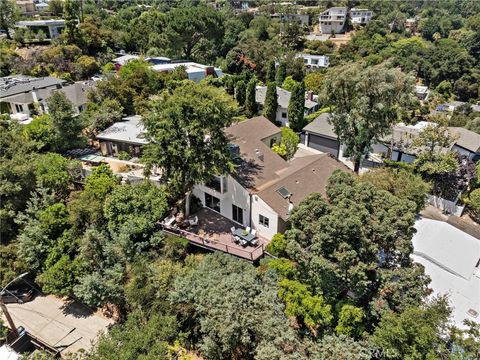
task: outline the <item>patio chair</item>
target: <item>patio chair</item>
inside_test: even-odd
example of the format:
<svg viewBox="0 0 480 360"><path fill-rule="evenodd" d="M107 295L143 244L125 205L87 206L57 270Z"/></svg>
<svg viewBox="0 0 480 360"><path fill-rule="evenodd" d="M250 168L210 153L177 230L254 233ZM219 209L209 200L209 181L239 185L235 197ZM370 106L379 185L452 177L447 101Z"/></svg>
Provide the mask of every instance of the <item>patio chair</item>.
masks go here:
<svg viewBox="0 0 480 360"><path fill-rule="evenodd" d="M239 243L242 247L246 247L248 243L247 242L246 240L242 239L239 238Z"/></svg>
<svg viewBox="0 0 480 360"><path fill-rule="evenodd" d="M199 221L198 216L195 215L192 219L188 219L188 222L190 226L194 226L198 225Z"/></svg>
<svg viewBox="0 0 480 360"><path fill-rule="evenodd" d="M245 230L248 234L251 230L251 229L248 225Z"/></svg>
<svg viewBox="0 0 480 360"><path fill-rule="evenodd" d="M256 236L256 229L252 229L251 232L252 235L255 236Z"/></svg>
<svg viewBox="0 0 480 360"><path fill-rule="evenodd" d="M231 227L231 230L230 228L232 235L234 233L236 229L234 228L236 227Z"/></svg>
<svg viewBox="0 0 480 360"><path fill-rule="evenodd" d="M256 239L253 239L250 243L251 245L256 246L258 245L258 239L254 238Z"/></svg>
<svg viewBox="0 0 480 360"><path fill-rule="evenodd" d="M237 236L233 235L233 239L234 243L239 244L241 242L241 238Z"/></svg>

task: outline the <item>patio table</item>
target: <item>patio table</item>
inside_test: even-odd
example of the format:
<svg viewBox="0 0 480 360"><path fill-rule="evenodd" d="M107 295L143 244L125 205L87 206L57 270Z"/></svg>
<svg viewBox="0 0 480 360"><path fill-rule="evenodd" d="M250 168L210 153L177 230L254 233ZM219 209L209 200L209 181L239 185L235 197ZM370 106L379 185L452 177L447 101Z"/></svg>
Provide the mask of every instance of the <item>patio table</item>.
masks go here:
<svg viewBox="0 0 480 360"><path fill-rule="evenodd" d="M245 234L244 229L240 228L236 228L233 234L236 236L237 236L242 239L248 243L251 243L256 237L256 236L249 232Z"/></svg>

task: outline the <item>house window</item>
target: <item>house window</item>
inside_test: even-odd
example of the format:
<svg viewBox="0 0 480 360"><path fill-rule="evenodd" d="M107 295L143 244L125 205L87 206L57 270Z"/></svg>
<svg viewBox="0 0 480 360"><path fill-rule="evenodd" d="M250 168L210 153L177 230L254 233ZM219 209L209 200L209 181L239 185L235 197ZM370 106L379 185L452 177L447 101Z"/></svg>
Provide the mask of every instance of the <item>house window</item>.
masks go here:
<svg viewBox="0 0 480 360"><path fill-rule="evenodd" d="M266 217L260 214L259 217L259 223L265 227L269 228L269 218Z"/></svg>
<svg viewBox="0 0 480 360"><path fill-rule="evenodd" d="M281 118L287 118L287 113L286 112L282 112L281 116L283 117Z"/></svg>
<svg viewBox="0 0 480 360"><path fill-rule="evenodd" d="M232 204L232 219L238 223L243 224L243 209L237 206Z"/></svg>
<svg viewBox="0 0 480 360"><path fill-rule="evenodd" d="M205 193L205 206L209 208L218 212L220 212L220 199L207 193Z"/></svg>
<svg viewBox="0 0 480 360"><path fill-rule="evenodd" d="M318 63L318 59L312 59L312 63L313 65L317 65Z"/></svg>

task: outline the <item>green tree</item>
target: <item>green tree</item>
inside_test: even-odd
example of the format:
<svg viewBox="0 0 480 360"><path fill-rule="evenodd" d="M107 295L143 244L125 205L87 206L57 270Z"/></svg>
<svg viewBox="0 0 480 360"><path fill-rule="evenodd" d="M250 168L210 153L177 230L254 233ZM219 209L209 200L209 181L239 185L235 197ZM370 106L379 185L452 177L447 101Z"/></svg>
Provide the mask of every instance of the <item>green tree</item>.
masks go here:
<svg viewBox="0 0 480 360"><path fill-rule="evenodd" d="M442 358L446 353L446 344L444 338L446 331L447 322L450 315L450 311L446 298L440 298L421 307L408 308L403 313L387 313L380 322L374 333L373 341L376 345L389 352L391 358L411 360L416 359L425 359Z"/></svg>
<svg viewBox="0 0 480 360"><path fill-rule="evenodd" d="M298 85L298 82L294 80L292 76L287 76L281 85L282 88L288 91L292 92L295 88L296 85Z"/></svg>
<svg viewBox="0 0 480 360"><path fill-rule="evenodd" d="M381 189L388 191L399 198L413 201L416 205L415 211L418 213L425 207L427 196L431 189L431 185L423 180L421 176L410 171L402 169L387 168L383 168L367 172L360 177L360 180L369 182Z"/></svg>
<svg viewBox="0 0 480 360"><path fill-rule="evenodd" d="M335 328L335 332L339 335L343 334L352 337L358 338L362 333L364 329L363 322L365 315L362 308L356 307L352 305L346 304L341 307L338 316L338 320L337 325Z"/></svg>
<svg viewBox="0 0 480 360"><path fill-rule="evenodd" d="M282 129L282 133L281 140L279 144L275 144L272 146L272 150L287 160L292 159L298 149L298 145L300 141L300 137L290 128L284 127Z"/></svg>
<svg viewBox="0 0 480 360"><path fill-rule="evenodd" d="M197 48L207 41L210 46L215 46L215 42L222 39L224 32L224 27L220 13L210 7L204 6L196 7L181 7L172 9L167 15L167 25L165 31L165 35L169 42L168 46L173 55L182 56L188 59L191 58Z"/></svg>
<svg viewBox="0 0 480 360"><path fill-rule="evenodd" d="M247 87L245 81L241 80L236 83L235 92L235 98L236 100L240 106L244 106L245 105L246 93L246 89Z"/></svg>
<svg viewBox="0 0 480 360"><path fill-rule="evenodd" d="M18 10L16 4L13 0L5 0L0 3L0 28L5 30L7 39L11 39L10 30L13 26L18 16Z"/></svg>
<svg viewBox="0 0 480 360"><path fill-rule="evenodd" d="M64 198L68 193L69 188L72 184L72 181L80 175L81 168L80 164L76 161L69 160L61 155L53 153L48 153L39 157L38 162L37 160L35 174L37 182L37 186L50 189L60 198Z"/></svg>
<svg viewBox="0 0 480 360"><path fill-rule="evenodd" d="M253 78L248 82L246 89L245 105L245 109L247 117L252 117L256 115L258 110L258 106L256 100L256 80L257 79Z"/></svg>
<svg viewBox="0 0 480 360"><path fill-rule="evenodd" d="M32 121L28 124L23 127L23 131L24 135L28 141L35 143L36 151L43 151L54 150L56 145L56 136L51 117L47 114L42 115L34 117Z"/></svg>
<svg viewBox="0 0 480 360"><path fill-rule="evenodd" d="M279 296L285 301L286 305L285 312L287 316L294 316L311 331L314 336L325 329L329 325L333 318L330 305L326 304L323 297L314 295L309 291L307 285L301 283L295 280L284 279L279 282Z"/></svg>
<svg viewBox="0 0 480 360"><path fill-rule="evenodd" d="M176 196L180 196L191 191L193 185L209 180L212 176L227 173L233 170L228 147L228 141L223 131L226 126L230 125L233 116L236 111L236 104L222 89L195 83L188 82L178 87L170 93L164 92L159 100L153 102L150 113L144 118L144 122L150 144L145 147L143 158L147 165L147 170L156 164L162 170L170 192Z"/></svg>
<svg viewBox="0 0 480 360"><path fill-rule="evenodd" d="M182 312L184 320L198 335L196 342L199 350L204 357L209 359L244 358L254 357L261 360L274 359L289 359L298 358L302 350L300 343L284 314L282 301L278 298L278 289L276 277L270 271L264 274L257 272L254 266L224 254L216 253L205 257L194 269L176 280L170 299ZM195 341L195 333L189 333L188 340ZM225 322L226 317L229 321Z"/></svg>
<svg viewBox="0 0 480 360"><path fill-rule="evenodd" d="M292 91L292 92L288 107L288 125L293 131L298 132L302 131L305 124L304 118L305 106L305 90L304 83L303 82L296 84Z"/></svg>
<svg viewBox="0 0 480 360"><path fill-rule="evenodd" d="M35 279L41 285L44 292L53 294L59 296L67 296L73 294L73 289L77 282L77 278L81 271L81 262L77 259L73 260L72 261L68 255L63 255L53 266L48 268Z"/></svg>
<svg viewBox="0 0 480 360"><path fill-rule="evenodd" d="M312 91L316 94L320 94L325 76L323 73L317 71L313 71L308 73L305 77L304 83L307 90Z"/></svg>
<svg viewBox="0 0 480 360"><path fill-rule="evenodd" d="M61 16L63 13L63 1L61 0L52 0L48 2L48 11L52 13L55 16Z"/></svg>
<svg viewBox="0 0 480 360"><path fill-rule="evenodd" d="M286 74L286 68L287 66L285 62L284 61L280 61L277 70L275 79L277 83L277 86L282 86L283 83L287 75Z"/></svg>
<svg viewBox="0 0 480 360"><path fill-rule="evenodd" d="M52 124L55 130L57 139L57 147L63 150L77 146L79 142L79 136L83 126L78 116L74 116L73 106L72 102L68 100L64 92L60 91L56 91L48 98L47 102L48 110L52 120Z"/></svg>
<svg viewBox="0 0 480 360"><path fill-rule="evenodd" d="M277 109L278 109L277 90L276 83L273 81L267 84L266 96L263 109L263 115L273 123L277 122L276 121Z"/></svg>
<svg viewBox="0 0 480 360"><path fill-rule="evenodd" d="M389 68L382 64L365 68L360 64L352 63L331 70L327 75L324 88L324 97L333 107L331 119L335 132L346 149L345 154L351 157L354 163L355 172L359 171L362 157L368 154L373 142L386 135L392 125L400 119L400 110L408 109L415 101L413 94L413 78L404 74L399 69Z"/></svg>
<svg viewBox="0 0 480 360"><path fill-rule="evenodd" d="M88 103L88 109L81 115L86 119L82 122L89 124L88 127L89 136L94 136L100 131L102 131L116 122L120 121L123 116L123 107L117 100L108 98L99 104L93 103Z"/></svg>
<svg viewBox="0 0 480 360"><path fill-rule="evenodd" d="M165 359L170 357L169 345L176 339L179 331L179 326L174 316L159 314L154 314L148 318L139 311L134 311L129 315L127 320L124 324L115 326L107 333L101 335L92 352L88 357L90 360L117 360L140 359Z"/></svg>
<svg viewBox="0 0 480 360"><path fill-rule="evenodd" d="M78 30L77 26L79 18L79 2L71 0L65 0L63 4L63 16L65 20L65 28L64 35L66 40L68 44L75 44L78 39Z"/></svg>
<svg viewBox="0 0 480 360"><path fill-rule="evenodd" d="M266 76L265 81L267 84L271 82L275 82L276 69L276 65L275 60L270 60L267 65Z"/></svg>
<svg viewBox="0 0 480 360"><path fill-rule="evenodd" d="M67 207L69 215L69 222L77 232L81 232L86 228L90 226L101 227L105 222L103 210L104 202L106 198L115 188L118 185L119 181L110 169L108 165L101 165L92 169L92 173L86 178L84 190L80 192L73 192Z"/></svg>
<svg viewBox="0 0 480 360"><path fill-rule="evenodd" d="M268 244L266 248L266 251L277 257L282 256L285 254L286 246L284 234L278 233L273 236L271 240Z"/></svg>
<svg viewBox="0 0 480 360"><path fill-rule="evenodd" d="M413 248L411 241L414 233L415 212L411 202L397 198L386 191L378 189L369 183L359 181L351 175L337 170L330 178L327 188L328 203L320 194L312 194L295 207L290 216L291 229L285 233L288 257L297 263L301 278L304 278L314 294L322 294L328 302L343 300L350 300L352 305L364 309L365 314L371 314L366 319L366 325L373 320L370 316L379 317L385 312L400 310L408 306L418 305L426 294L425 286L428 281L421 266L414 264L410 258ZM373 270L376 275L373 279L370 275Z"/></svg>
<svg viewBox="0 0 480 360"><path fill-rule="evenodd" d="M150 239L156 229L156 223L165 216L167 209L167 202L164 189L159 188L149 181L145 181L137 185L127 185L115 187L111 193L107 198L104 207L104 214L108 224L108 228L111 235L116 241L121 243L121 246L126 255L130 257L149 248L151 244Z"/></svg>

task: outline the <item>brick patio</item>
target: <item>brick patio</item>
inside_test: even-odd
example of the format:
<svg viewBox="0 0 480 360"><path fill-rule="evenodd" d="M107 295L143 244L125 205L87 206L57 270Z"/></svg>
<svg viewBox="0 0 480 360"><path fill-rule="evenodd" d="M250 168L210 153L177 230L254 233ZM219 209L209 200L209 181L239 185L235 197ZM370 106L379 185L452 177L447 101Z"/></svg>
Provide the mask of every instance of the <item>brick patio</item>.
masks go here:
<svg viewBox="0 0 480 360"><path fill-rule="evenodd" d="M182 229L174 225L172 226L162 225L164 231L177 235L182 236L189 240L191 244L207 249L220 251L234 255L251 261L255 261L263 257L265 247L268 243L267 239L257 236L259 245L242 247L234 242L230 232L231 227L239 228L239 225L217 213L207 208L204 208L194 214L199 217L199 224Z"/></svg>

